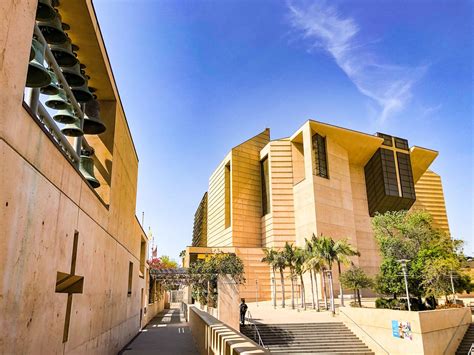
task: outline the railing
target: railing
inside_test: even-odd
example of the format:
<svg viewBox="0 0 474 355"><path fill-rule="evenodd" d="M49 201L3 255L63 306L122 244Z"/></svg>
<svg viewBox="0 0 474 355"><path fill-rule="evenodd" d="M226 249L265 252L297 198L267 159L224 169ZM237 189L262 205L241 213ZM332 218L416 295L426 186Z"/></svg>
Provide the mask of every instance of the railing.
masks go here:
<svg viewBox="0 0 474 355"><path fill-rule="evenodd" d="M60 148L74 165L78 168L82 147L89 149L91 148L84 137L75 137L74 147L70 144L46 109L39 100L39 88L30 89L30 94L27 103L33 113L43 125ZM42 43L44 50L44 58L49 67L55 74L59 83L64 90L69 101L72 105L77 115L81 122L81 128L83 127L84 115L82 106L77 101L51 51L42 33L36 23L34 29L34 34L38 41Z"/></svg>
<svg viewBox="0 0 474 355"><path fill-rule="evenodd" d="M468 352L468 355L472 355L474 352L474 344L472 344Z"/></svg>
<svg viewBox="0 0 474 355"><path fill-rule="evenodd" d="M347 318L351 320L354 325L355 325L361 330L371 339L387 354L389 355L390 353L378 342L368 333L360 326L346 313L339 307L339 312L345 315Z"/></svg>
<svg viewBox="0 0 474 355"><path fill-rule="evenodd" d="M247 320L253 325L255 334L254 337L255 340L258 340L258 344L264 348L268 350L268 349L265 345L262 339L259 331L257 326L252 317L250 311L246 311L248 315Z"/></svg>

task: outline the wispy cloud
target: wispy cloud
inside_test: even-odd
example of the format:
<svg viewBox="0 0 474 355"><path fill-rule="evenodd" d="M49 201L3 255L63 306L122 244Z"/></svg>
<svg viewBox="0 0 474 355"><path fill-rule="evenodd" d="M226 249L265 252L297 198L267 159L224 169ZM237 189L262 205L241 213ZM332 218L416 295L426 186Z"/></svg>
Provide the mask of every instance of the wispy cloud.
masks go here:
<svg viewBox="0 0 474 355"><path fill-rule="evenodd" d="M374 100L380 108L378 115L380 122L384 122L387 118L403 109L412 97L412 90L414 85L426 71L426 66L412 67L392 65L379 59L371 45L361 43L358 38L360 28L355 19L348 17L343 17L334 6L329 5L323 0L308 3L298 5L294 2L288 2L291 24L310 44L311 49L321 49L326 51L333 57L335 61L362 94Z"/></svg>

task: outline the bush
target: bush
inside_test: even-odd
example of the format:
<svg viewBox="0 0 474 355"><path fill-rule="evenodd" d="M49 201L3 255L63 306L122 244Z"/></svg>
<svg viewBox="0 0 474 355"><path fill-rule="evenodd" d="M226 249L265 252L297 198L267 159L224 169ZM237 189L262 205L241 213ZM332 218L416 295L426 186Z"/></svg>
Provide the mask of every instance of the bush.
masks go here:
<svg viewBox="0 0 474 355"><path fill-rule="evenodd" d="M448 303L447 303L443 305L439 305L435 308L438 309L444 309L459 308L463 308L464 306L460 304Z"/></svg>
<svg viewBox="0 0 474 355"><path fill-rule="evenodd" d="M402 298L400 299L393 299L377 298L375 303L376 308L387 309L408 310L407 300ZM428 307L421 301L417 298L410 298L411 311L419 311L428 309Z"/></svg>

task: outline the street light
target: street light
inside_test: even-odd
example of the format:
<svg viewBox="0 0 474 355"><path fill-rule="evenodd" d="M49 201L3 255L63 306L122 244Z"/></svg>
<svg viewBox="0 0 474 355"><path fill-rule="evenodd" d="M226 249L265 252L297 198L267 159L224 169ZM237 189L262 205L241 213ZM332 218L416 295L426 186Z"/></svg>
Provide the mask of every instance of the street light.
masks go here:
<svg viewBox="0 0 474 355"><path fill-rule="evenodd" d="M330 291L330 305L332 313L334 314L335 312L334 296L333 289L332 274L332 270L326 270L327 276L328 276Z"/></svg>
<svg viewBox="0 0 474 355"><path fill-rule="evenodd" d="M410 260L406 259L398 259L400 260L396 260L401 264L404 277L405 286L407 298L408 311L411 311L411 306L410 301L408 288L407 273L407 262Z"/></svg>

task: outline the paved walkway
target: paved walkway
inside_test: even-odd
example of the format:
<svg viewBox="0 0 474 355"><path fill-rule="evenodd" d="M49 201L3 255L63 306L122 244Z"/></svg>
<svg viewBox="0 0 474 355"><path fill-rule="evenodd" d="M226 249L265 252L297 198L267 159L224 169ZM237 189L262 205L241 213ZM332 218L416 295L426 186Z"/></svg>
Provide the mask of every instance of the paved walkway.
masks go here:
<svg viewBox="0 0 474 355"><path fill-rule="evenodd" d="M190 354L198 354L190 329L178 308L173 308L162 312L151 321L130 344L127 345L119 354L129 355L148 354L161 354L165 355Z"/></svg>

